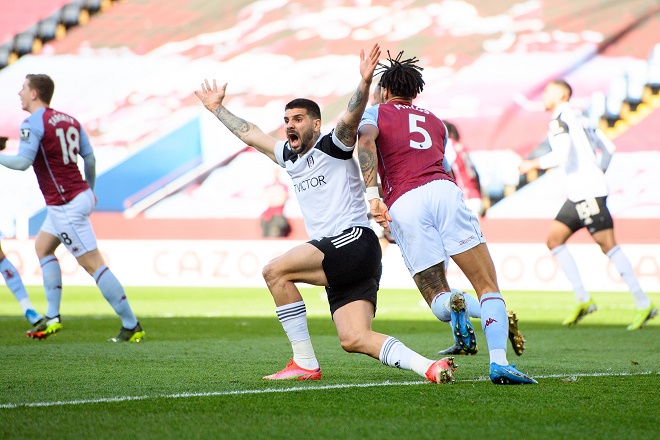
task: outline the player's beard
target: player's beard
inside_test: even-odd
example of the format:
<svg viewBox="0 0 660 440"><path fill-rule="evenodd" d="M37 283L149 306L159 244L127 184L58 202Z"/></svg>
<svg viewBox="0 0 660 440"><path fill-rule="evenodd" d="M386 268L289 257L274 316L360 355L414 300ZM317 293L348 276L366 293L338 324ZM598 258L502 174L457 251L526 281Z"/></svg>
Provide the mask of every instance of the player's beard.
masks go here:
<svg viewBox="0 0 660 440"><path fill-rule="evenodd" d="M291 147L292 142L291 133L297 138L298 145L291 148L292 152L296 154L301 154L306 151L308 146L312 142L314 137L314 133L312 129L308 129L301 133L295 131L291 131L288 135L290 145Z"/></svg>

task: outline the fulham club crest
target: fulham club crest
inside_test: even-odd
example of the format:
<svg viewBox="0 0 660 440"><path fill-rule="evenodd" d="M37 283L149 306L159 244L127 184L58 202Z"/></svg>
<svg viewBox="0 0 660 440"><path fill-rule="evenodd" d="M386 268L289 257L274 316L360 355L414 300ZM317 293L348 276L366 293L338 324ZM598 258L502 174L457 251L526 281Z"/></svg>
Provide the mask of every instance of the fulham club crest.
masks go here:
<svg viewBox="0 0 660 440"><path fill-rule="evenodd" d="M314 159L312 155L310 155L307 159L307 163L309 168L312 168L314 164Z"/></svg>

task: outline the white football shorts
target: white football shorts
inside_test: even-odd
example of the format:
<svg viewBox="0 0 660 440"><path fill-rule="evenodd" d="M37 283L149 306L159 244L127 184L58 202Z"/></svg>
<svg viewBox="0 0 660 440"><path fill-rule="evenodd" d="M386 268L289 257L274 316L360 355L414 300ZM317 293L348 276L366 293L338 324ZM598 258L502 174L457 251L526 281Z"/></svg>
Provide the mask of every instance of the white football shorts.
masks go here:
<svg viewBox="0 0 660 440"><path fill-rule="evenodd" d="M95 202L93 191L89 189L76 196L73 200L66 204L55 206L47 206L47 216L40 229L45 232L58 237L62 243L73 256L77 258L91 251L97 249L97 242L89 217L94 210Z"/></svg>
<svg viewBox="0 0 660 440"><path fill-rule="evenodd" d="M394 202L389 211L392 218L391 231L400 249L409 272L414 275L439 263L454 255L461 253L485 242L477 217L466 207L461 190L453 182L446 180L436 180L405 193Z"/></svg>

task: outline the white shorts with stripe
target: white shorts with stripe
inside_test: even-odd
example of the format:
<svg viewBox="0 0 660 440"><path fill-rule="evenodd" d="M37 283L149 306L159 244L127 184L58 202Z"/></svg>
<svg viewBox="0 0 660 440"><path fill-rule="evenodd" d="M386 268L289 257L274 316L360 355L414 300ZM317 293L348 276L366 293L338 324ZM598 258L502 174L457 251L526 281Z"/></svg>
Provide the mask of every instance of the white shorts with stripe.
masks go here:
<svg viewBox="0 0 660 440"><path fill-rule="evenodd" d="M73 200L66 204L55 206L47 205L47 216L41 228L45 232L58 237L62 243L73 256L77 258L93 250L97 249L97 242L89 217L94 210L95 202L93 191L89 189L76 196Z"/></svg>
<svg viewBox="0 0 660 440"><path fill-rule="evenodd" d="M447 258L465 251L485 242L477 217L466 207L461 190L453 182L446 180L436 180L405 193L395 201L389 210L392 219L391 228L392 234L399 246L406 265L410 273L414 275L439 263L447 260Z"/></svg>

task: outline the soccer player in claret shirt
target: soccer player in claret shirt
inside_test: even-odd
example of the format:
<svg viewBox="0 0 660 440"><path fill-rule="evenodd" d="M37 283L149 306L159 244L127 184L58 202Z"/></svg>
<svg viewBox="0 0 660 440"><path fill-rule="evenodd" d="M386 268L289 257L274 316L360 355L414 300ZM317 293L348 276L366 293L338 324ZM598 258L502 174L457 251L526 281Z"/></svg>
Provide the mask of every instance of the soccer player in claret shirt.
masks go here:
<svg viewBox="0 0 660 440"><path fill-rule="evenodd" d="M447 142L447 131L444 123L429 111L413 105L412 100L423 90L424 82L416 59L401 60L402 52L395 58L388 57L389 65L382 63L381 91L383 103L369 108L365 113L359 127L360 144L359 157L372 215L379 224L391 232L420 291L436 317L444 322L451 321L459 343L466 351L476 349L476 338L468 314L465 297L459 292L452 293L446 280L445 259L450 256L468 278L480 300L482 327L486 336L490 357L490 380L497 384L535 384L535 380L508 364L506 353L508 333L508 319L504 301L497 283L495 269L477 219L465 205L461 191L447 172L444 163L444 147ZM385 200L380 200L377 183L379 173Z"/></svg>
<svg viewBox="0 0 660 440"><path fill-rule="evenodd" d="M126 341L137 342L143 338L145 333L132 311L122 285L106 265L97 245L96 239L89 217L97 203L93 191L95 180L95 158L87 135L79 122L72 117L49 107L54 91L54 83L49 76L41 74L28 74L19 93L23 110L32 114L20 125L20 142L18 154L14 156L0 155L0 164L12 169L25 170L32 165L47 206L47 216L35 240L35 249L41 265L48 308L46 315L27 334L30 338L43 339L63 329L60 317L60 305L62 293L62 281L60 265L54 251L62 243L84 269L92 276L105 298L121 319L122 327L118 336L108 340L114 342ZM77 164L78 156L83 157L85 178L83 179Z"/></svg>
<svg viewBox="0 0 660 440"><path fill-rule="evenodd" d="M42 319L43 319L43 315L35 311L21 278L15 266L11 263L2 250L0 245L0 270L7 286L13 294L19 303L22 309L24 315L31 325L34 325Z"/></svg>
<svg viewBox="0 0 660 440"><path fill-rule="evenodd" d="M555 80L547 84L542 98L546 109L552 112L552 119L549 124L548 137L552 151L536 159L522 161L518 169L523 175L534 169L546 169L560 166L565 172L568 197L552 224L547 240L547 245L557 259L560 266L572 285L577 302L571 314L563 321L563 325L574 325L597 308L596 304L584 287L575 261L565 243L576 232L585 226L606 257L610 259L629 288L637 306L637 312L628 330L640 329L648 321L658 315L658 311L640 285L629 260L615 241L613 220L606 203L609 192L604 174L616 147L602 132L586 124L584 119L569 103L572 93L570 85L565 80Z"/></svg>
<svg viewBox="0 0 660 440"><path fill-rule="evenodd" d="M455 343L450 347L437 353L442 356L451 355L475 355L478 351L475 335L474 344L461 345L461 334L456 332L456 320L452 324L451 317L457 318L456 314L448 316L444 313L440 315L447 319L445 322L454 327L454 333ZM518 319L515 311L509 310L507 314L509 325L508 336L516 355L521 356L525 349L525 340L518 328ZM468 317L481 319L481 309L479 301L471 294L452 288L450 293L464 296ZM372 106L382 103L382 88L379 82L374 88L370 102ZM459 139L457 130L453 124L443 121L447 129L449 140ZM433 290L419 289L430 308L435 297ZM449 175L450 170L459 185L454 168L450 160L445 156L443 160L443 166ZM457 298L452 295L443 295L446 311L452 310L450 304L452 297ZM360 136L358 140L358 149L364 148L369 141L368 137ZM466 199L466 188L461 188L467 206L475 215L479 215ZM388 242L395 242L388 233ZM455 137L452 137L452 127L455 132ZM479 205L481 207L481 199L478 199ZM477 186L479 179L475 179ZM450 141L447 146L451 145Z"/></svg>
<svg viewBox="0 0 660 440"><path fill-rule="evenodd" d="M287 140L280 141L266 134L255 125L234 115L224 107L226 84L218 88L214 80L212 87L207 80L196 94L204 105L237 137L264 154L286 170L292 179L310 241L300 245L268 263L263 270L263 276L275 302L277 315L291 343L294 356L285 368L263 378L269 380L320 380L322 373L312 345L307 325L305 304L295 283L301 282L313 285L325 286L332 316L344 351L367 354L388 366L411 370L435 383L453 381L453 359L429 360L412 351L395 338L372 331L372 326L381 272L381 252L377 237L369 225L358 165L352 157L359 121L367 103L369 88L381 51L376 44L368 55L360 51L360 83L332 134L320 135L321 117L319 106L311 100L298 98L285 105L284 118ZM292 80L297 81L295 72L291 70Z"/></svg>

